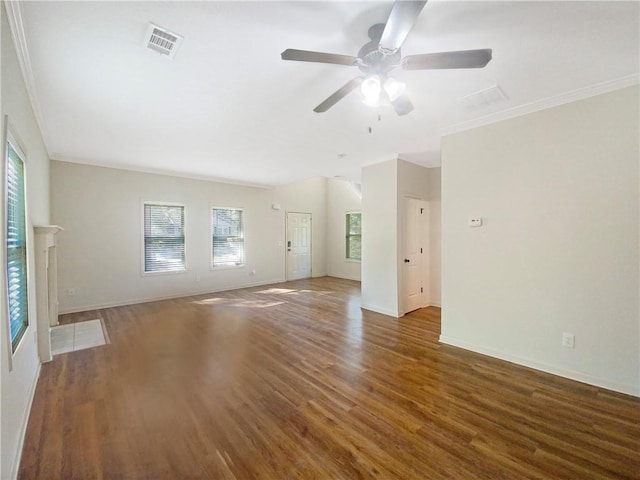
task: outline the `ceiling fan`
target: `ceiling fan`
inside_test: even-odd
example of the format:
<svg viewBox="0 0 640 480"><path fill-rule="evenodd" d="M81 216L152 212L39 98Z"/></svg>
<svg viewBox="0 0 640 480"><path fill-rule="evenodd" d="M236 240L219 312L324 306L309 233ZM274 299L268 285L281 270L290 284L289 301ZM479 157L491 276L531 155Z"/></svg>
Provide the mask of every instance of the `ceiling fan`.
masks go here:
<svg viewBox="0 0 640 480"><path fill-rule="evenodd" d="M404 84L389 76L389 72L399 66L407 70L451 69L462 68L483 68L492 58L492 49L484 49L431 53L401 57L401 47L427 1L396 0L386 23L373 25L367 32L371 40L361 48L356 57L352 56L302 50L288 49L280 54L283 60L323 63L352 66L356 66L365 74L351 80L331 95L313 110L318 113L325 112L352 91L360 87L365 103L375 107L382 101L388 100L398 115L404 115L412 111L414 107L404 90Z"/></svg>

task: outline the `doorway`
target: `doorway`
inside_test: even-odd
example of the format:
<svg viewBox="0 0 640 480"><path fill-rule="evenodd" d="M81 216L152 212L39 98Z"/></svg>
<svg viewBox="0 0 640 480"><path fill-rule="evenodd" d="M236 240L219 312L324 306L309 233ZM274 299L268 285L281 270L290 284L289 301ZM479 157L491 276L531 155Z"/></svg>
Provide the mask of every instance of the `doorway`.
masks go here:
<svg viewBox="0 0 640 480"><path fill-rule="evenodd" d="M286 231L287 253L286 260L287 280L293 280L311 277L311 247L312 221L310 213L287 212L286 221Z"/></svg>
<svg viewBox="0 0 640 480"><path fill-rule="evenodd" d="M429 305L429 206L428 202L411 198L405 198L402 261L402 308L404 314Z"/></svg>

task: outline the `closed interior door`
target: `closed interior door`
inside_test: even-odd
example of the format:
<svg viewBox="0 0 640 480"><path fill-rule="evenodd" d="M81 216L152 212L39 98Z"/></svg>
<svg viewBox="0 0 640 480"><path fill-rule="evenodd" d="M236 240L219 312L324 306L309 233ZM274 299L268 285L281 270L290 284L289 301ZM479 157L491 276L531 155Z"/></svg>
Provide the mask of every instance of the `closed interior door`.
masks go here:
<svg viewBox="0 0 640 480"><path fill-rule="evenodd" d="M311 213L303 213L287 212L287 279L292 280L304 278L309 278L311 275Z"/></svg>
<svg viewBox="0 0 640 480"><path fill-rule="evenodd" d="M403 274L403 309L405 313L424 307L428 305L428 270L429 266L428 231L428 203L425 201L408 198L405 201L405 207L403 241L403 260L402 264Z"/></svg>

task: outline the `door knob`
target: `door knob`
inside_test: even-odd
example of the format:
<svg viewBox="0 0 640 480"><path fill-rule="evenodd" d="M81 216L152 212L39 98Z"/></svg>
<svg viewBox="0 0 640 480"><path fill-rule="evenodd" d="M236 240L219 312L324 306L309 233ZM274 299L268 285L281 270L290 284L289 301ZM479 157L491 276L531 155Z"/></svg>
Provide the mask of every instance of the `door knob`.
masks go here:
<svg viewBox="0 0 640 480"><path fill-rule="evenodd" d="M405 258L404 261L406 263L410 263L410 260Z"/></svg>

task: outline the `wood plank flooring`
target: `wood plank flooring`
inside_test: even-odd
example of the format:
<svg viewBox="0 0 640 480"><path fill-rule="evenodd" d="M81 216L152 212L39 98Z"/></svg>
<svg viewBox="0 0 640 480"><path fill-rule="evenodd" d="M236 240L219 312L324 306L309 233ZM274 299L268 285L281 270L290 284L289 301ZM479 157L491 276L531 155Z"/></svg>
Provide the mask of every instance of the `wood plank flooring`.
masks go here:
<svg viewBox="0 0 640 480"><path fill-rule="evenodd" d="M61 355L42 367L26 435L19 479L368 479L640 479L640 400L553 376L438 343L440 317L438 308L423 309L398 320L360 309L360 284L328 277L95 311L64 316L63 323L103 317L112 344Z"/></svg>

